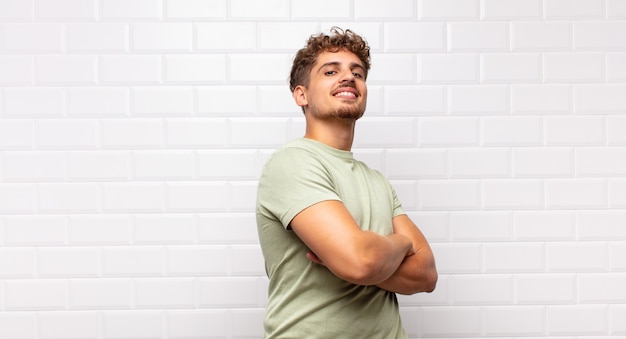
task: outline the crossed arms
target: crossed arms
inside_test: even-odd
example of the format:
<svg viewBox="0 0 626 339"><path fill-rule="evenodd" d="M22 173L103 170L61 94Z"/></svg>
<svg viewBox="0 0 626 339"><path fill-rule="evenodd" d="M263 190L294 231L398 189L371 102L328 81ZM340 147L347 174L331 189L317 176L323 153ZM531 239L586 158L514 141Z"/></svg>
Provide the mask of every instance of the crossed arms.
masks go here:
<svg viewBox="0 0 626 339"><path fill-rule="evenodd" d="M362 285L375 285L383 289L402 294L412 294L420 292L432 292L436 286L437 274L433 254L424 236L414 223L405 215L395 216L392 221L394 232L386 237L373 232L361 230L356 222L342 203L334 200L328 200L310 206L294 217L290 224L292 229L311 251L306 255L312 261L325 266L338 277L352 283Z"/></svg>

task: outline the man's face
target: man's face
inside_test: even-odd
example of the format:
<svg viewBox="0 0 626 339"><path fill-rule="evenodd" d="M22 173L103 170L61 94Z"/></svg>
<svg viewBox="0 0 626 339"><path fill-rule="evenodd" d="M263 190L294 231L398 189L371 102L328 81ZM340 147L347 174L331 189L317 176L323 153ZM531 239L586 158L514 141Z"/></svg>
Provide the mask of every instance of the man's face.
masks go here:
<svg viewBox="0 0 626 339"><path fill-rule="evenodd" d="M336 52L322 52L318 57L316 62L311 69L309 87L303 88L305 99L305 112L321 119L357 119L362 116L366 108L367 90L365 82L365 70L361 61L354 53L344 50Z"/></svg>

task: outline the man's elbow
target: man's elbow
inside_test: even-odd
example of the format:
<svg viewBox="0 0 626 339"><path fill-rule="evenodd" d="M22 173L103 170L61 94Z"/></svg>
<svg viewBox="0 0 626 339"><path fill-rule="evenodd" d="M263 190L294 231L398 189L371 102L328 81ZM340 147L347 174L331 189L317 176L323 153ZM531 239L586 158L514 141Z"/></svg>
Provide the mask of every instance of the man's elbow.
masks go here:
<svg viewBox="0 0 626 339"><path fill-rule="evenodd" d="M424 283L424 288L423 292L425 292L430 293L434 291L436 287L438 279L438 275L437 271L434 268L430 270L429 271L426 275Z"/></svg>
<svg viewBox="0 0 626 339"><path fill-rule="evenodd" d="M402 288L396 292L400 294L409 295L425 292L430 293L434 291L436 287L438 279L438 274L435 268L426 271L418 278L410 283L405 284L404 288Z"/></svg>
<svg viewBox="0 0 626 339"><path fill-rule="evenodd" d="M415 292L425 292L430 293L434 291L436 287L438 279L438 273L433 259L427 266L423 273L420 286L420 290Z"/></svg>

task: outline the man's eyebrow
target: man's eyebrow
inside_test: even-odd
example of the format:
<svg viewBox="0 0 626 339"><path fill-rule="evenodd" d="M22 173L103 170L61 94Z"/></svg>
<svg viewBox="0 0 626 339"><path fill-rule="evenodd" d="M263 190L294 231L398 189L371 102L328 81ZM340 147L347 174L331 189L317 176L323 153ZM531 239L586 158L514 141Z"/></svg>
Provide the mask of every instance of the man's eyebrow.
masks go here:
<svg viewBox="0 0 626 339"><path fill-rule="evenodd" d="M333 61L322 64L318 69L318 72L325 67L330 66L339 66L341 63L337 61ZM350 69L360 68L365 71L365 67L359 63L355 62L351 62L353 63L350 63Z"/></svg>

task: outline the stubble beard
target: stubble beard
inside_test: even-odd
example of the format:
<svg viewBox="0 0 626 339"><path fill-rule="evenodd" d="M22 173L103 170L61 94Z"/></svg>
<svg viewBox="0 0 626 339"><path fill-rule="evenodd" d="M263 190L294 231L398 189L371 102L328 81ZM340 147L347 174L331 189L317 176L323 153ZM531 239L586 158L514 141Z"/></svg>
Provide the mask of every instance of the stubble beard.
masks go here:
<svg viewBox="0 0 626 339"><path fill-rule="evenodd" d="M365 108L358 105L352 105L348 106L345 106L333 109L324 113L317 113L318 117L327 120L357 120L361 118L364 114ZM317 111L315 106L311 106L310 108L313 112Z"/></svg>
<svg viewBox="0 0 626 339"><path fill-rule="evenodd" d="M337 119L357 120L363 116L364 112L364 110L362 110L358 107L346 107L338 109L337 109L329 114Z"/></svg>

